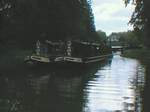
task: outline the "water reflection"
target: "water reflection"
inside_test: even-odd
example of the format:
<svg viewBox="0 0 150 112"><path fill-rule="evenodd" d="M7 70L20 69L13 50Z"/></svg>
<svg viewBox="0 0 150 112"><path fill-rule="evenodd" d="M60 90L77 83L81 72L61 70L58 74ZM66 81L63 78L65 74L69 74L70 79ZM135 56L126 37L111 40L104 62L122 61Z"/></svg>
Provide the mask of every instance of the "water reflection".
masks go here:
<svg viewBox="0 0 150 112"><path fill-rule="evenodd" d="M111 66L106 65L100 69L94 74L99 77L97 77L90 80L89 80L84 89L84 93L87 94L85 99L88 99L88 101L85 106L84 111L87 112L119 112L130 112L128 111L134 112L141 112L140 109L137 110L137 108L142 108L140 106L135 103L138 97L139 98L140 97L137 92L138 90L138 85L140 81L140 83L144 84L144 80L143 78L144 74L144 70L140 64L139 65L138 61L121 57L119 55L115 55L112 61L112 62ZM137 76L139 81L139 82L135 82L137 81ZM142 102L138 102L139 105Z"/></svg>
<svg viewBox="0 0 150 112"><path fill-rule="evenodd" d="M1 87L0 96L0 112L61 112L113 112L118 111L122 112L133 111L141 112L141 101L142 101L140 93L141 93L141 89L144 85L144 69L138 61L121 57L119 55L115 55L112 59L106 61L108 62L100 63L91 66L79 68L68 68L70 69L55 68L32 70L27 70L23 73L19 72L16 74L6 75L8 74L2 74L0 77L0 89Z"/></svg>

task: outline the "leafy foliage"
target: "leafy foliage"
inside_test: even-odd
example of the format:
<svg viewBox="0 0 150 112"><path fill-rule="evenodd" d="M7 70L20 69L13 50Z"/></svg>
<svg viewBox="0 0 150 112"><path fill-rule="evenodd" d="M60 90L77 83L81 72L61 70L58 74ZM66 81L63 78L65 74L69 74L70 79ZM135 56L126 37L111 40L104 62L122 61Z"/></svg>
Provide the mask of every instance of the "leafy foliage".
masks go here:
<svg viewBox="0 0 150 112"><path fill-rule="evenodd" d="M16 43L26 47L30 46L37 40L47 40L45 39L52 40L60 40L73 39L84 40L88 40L92 41L97 39L98 38L96 34L94 22L94 18L91 7L91 0L1 0L0 3L0 14L1 18L0 23L1 28L0 29L0 40L1 40L7 43L10 41L12 41Z"/></svg>
<svg viewBox="0 0 150 112"><path fill-rule="evenodd" d="M138 32L140 31L145 32L144 41L145 41L145 45L148 47L150 47L150 37L149 39L150 33L150 15L149 11L150 7L150 1L148 0L124 0L126 5L132 1L135 5L135 9L133 13L131 18L130 23L133 24L135 31L139 31Z"/></svg>
<svg viewBox="0 0 150 112"><path fill-rule="evenodd" d="M115 40L111 42L113 43L111 44L118 45L127 46L131 48L133 48L142 47L142 43L143 44L140 36L135 33L137 32L133 31L129 31L125 32L113 33L108 37L113 39L111 40Z"/></svg>
<svg viewBox="0 0 150 112"><path fill-rule="evenodd" d="M99 40L105 42L107 41L107 37L105 32L101 30L98 30L97 33L99 36Z"/></svg>

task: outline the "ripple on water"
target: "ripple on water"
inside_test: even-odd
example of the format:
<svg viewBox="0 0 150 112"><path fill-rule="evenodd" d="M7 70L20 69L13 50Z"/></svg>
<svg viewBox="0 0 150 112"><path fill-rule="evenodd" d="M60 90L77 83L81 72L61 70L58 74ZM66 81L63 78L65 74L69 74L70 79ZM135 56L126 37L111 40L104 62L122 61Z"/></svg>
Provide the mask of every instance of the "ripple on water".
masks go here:
<svg viewBox="0 0 150 112"><path fill-rule="evenodd" d="M87 112L131 112L135 112L135 106L136 92L135 94L137 76L139 76L138 83L139 82L141 82L141 79L143 75L143 72L138 73L140 69L142 71L143 69L139 63L138 61L131 59L124 58L119 56L114 56L114 58L112 60L111 66L106 65L95 73L96 77L92 78L94 79L89 80L84 89L84 91L86 95L85 99L87 99L88 100L86 104L85 105L85 109L83 110L87 110ZM142 74L140 76L137 74Z"/></svg>

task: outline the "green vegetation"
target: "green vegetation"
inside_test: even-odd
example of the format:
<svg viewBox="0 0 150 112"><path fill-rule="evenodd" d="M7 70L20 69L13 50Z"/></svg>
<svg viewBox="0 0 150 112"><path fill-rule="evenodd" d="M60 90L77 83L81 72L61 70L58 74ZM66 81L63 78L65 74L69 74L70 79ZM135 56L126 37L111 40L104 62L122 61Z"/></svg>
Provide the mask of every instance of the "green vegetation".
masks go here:
<svg viewBox="0 0 150 112"><path fill-rule="evenodd" d="M112 33L109 37L109 38L112 42L110 43L113 45L119 45L126 46L130 48L140 48L144 46L142 39L142 37L134 31L128 31L126 32Z"/></svg>
<svg viewBox="0 0 150 112"><path fill-rule="evenodd" d="M105 43L107 40L107 36L105 32L101 30L98 30L97 33L99 37L99 41L101 41Z"/></svg>
<svg viewBox="0 0 150 112"><path fill-rule="evenodd" d="M129 51L126 53L125 54L130 57L134 57L141 60L145 65L146 71L145 70L146 77L145 75L146 81L144 89L143 98L144 99L143 104L143 112L146 112L150 110L149 105L146 105L150 103L149 98L150 82L150 74L149 76L150 72L150 12L149 14L150 6L150 0L124 0L126 4L126 5L131 1L133 1L135 5L135 9L134 13L133 13L131 18L130 23L131 24L134 26L134 30L138 33L141 34L145 34L142 36L141 37L143 41L143 45L147 47L149 49L147 50L143 49L141 50L133 51Z"/></svg>
<svg viewBox="0 0 150 112"><path fill-rule="evenodd" d="M99 36L97 34L95 30L94 18L91 7L91 0L0 0L0 68L11 66L17 66L17 64L22 63L24 56L30 54L32 49L33 49L34 45L37 40L44 41L46 40L55 41L72 39L75 40L80 40L96 42L100 42Z"/></svg>
<svg viewBox="0 0 150 112"><path fill-rule="evenodd" d="M149 63L147 62L148 60L150 64L150 50L146 49L133 49L131 50L124 51L123 55L124 57L128 57L138 59L143 62Z"/></svg>
<svg viewBox="0 0 150 112"><path fill-rule="evenodd" d="M150 37L149 39L150 35L150 15L149 11L150 7L150 1L148 0L124 0L126 5L132 1L135 5L135 9L133 13L131 18L130 23L131 24L133 25L135 31L139 33L140 32L142 32L144 35L142 37L144 41L144 45L149 48L150 48Z"/></svg>
<svg viewBox="0 0 150 112"><path fill-rule="evenodd" d="M95 30L94 19L91 7L91 0L29 0L31 1L25 0L1 0L0 3L0 14L1 18L0 23L0 44L6 44L13 41L14 42L20 47L27 48L31 48L33 44L35 41L40 40L63 40L70 39L81 40L94 41L98 41L98 37Z"/></svg>
<svg viewBox="0 0 150 112"><path fill-rule="evenodd" d="M120 37L122 38L119 39L120 43L123 43L121 44L126 45L130 47L131 48L135 48L143 45L141 45L142 43L140 41L139 37L132 31L127 31L129 32L121 33L120 32Z"/></svg>

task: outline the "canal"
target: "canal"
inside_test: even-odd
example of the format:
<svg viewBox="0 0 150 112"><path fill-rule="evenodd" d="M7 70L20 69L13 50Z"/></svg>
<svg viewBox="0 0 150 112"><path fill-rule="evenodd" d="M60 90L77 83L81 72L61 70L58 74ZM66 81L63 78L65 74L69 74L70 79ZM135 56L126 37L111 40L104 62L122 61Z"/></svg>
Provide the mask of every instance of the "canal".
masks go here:
<svg viewBox="0 0 150 112"><path fill-rule="evenodd" d="M22 73L20 70L20 72L5 74L0 74L0 112L141 112L143 106L141 94L143 90L145 81L145 67L138 60L127 58L122 57L118 54L116 54L111 58L104 62L101 62L92 66L77 68L71 68L67 69L63 68L52 68L28 70Z"/></svg>

